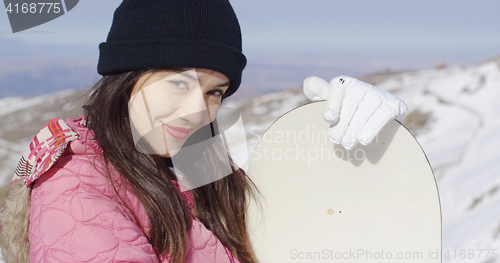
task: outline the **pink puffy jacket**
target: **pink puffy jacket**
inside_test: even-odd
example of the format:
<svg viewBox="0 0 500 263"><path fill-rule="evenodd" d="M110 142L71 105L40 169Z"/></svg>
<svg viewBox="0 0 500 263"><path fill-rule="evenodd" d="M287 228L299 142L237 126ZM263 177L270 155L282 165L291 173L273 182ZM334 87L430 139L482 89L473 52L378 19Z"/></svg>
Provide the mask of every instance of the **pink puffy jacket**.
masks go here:
<svg viewBox="0 0 500 263"><path fill-rule="evenodd" d="M123 185L115 185L117 192L112 186L99 165L102 151L94 141L86 140L88 130L81 125L82 118L65 120L68 126L79 134L79 138L72 141L52 167L32 184L29 235L30 245L30 262L168 262L168 257L159 259L156 255L146 236L150 229L148 217L137 197ZM189 255L186 262L206 263L211 262L238 262L211 231L207 229L198 219L194 217L189 236ZM192 210L192 201L188 191L184 192ZM112 176L121 176L115 171ZM139 226L145 227L143 232Z"/></svg>

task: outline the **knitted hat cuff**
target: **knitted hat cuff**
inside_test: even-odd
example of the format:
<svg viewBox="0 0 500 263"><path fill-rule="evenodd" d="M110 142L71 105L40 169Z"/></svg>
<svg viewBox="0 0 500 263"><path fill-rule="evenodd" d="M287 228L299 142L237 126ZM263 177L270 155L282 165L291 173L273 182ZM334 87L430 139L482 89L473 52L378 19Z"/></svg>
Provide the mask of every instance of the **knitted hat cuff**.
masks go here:
<svg viewBox="0 0 500 263"><path fill-rule="evenodd" d="M228 96L234 93L241 83L241 79L242 71L246 64L246 59L242 52L232 47L210 41L173 39L159 41L141 41L125 42L103 43L99 44L100 54L98 66L98 73L102 75L107 75L142 69L160 68L164 69L182 66L188 68L204 68L213 70L222 73L230 79L230 87L227 93Z"/></svg>

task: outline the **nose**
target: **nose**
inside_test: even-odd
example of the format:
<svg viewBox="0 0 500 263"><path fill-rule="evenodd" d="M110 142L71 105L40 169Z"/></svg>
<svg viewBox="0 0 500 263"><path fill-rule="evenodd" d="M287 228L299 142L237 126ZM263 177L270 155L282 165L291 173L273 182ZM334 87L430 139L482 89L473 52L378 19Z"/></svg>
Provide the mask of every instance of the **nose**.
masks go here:
<svg viewBox="0 0 500 263"><path fill-rule="evenodd" d="M205 99L201 91L202 90L193 90L188 96L183 99L180 103L181 104L178 110L178 114L179 118L184 120L194 127L206 124L209 122L205 123L209 115Z"/></svg>

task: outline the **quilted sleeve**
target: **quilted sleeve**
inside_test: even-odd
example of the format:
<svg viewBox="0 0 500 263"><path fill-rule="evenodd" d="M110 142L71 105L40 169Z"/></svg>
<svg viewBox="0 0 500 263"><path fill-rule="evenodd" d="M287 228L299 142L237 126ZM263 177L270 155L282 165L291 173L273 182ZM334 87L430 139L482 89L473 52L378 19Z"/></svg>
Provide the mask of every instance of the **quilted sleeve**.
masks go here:
<svg viewBox="0 0 500 263"><path fill-rule="evenodd" d="M138 225L126 213L123 206L118 200L115 192L110 190L110 186L103 175L98 173L85 157L72 155L65 155L50 170L34 183L32 193L29 236L31 241L30 258L31 262L133 262L159 262L157 257L152 247Z"/></svg>

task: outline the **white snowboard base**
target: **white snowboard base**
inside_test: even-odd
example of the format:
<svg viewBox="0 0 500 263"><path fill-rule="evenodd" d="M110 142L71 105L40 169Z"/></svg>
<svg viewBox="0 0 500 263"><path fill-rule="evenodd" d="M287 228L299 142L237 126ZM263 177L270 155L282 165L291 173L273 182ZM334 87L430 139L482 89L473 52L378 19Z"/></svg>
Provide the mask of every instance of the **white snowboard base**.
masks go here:
<svg viewBox="0 0 500 263"><path fill-rule="evenodd" d="M349 151L328 141L326 137L327 123L321 118L325 102L317 102L298 107L280 118L268 129L259 142L253 154L247 174L256 185L260 193L258 202L250 201L247 223L253 248L260 262L399 262L441 262L441 215L439 199L435 180L426 156L413 136L396 121L390 122L372 144L365 146L360 145Z"/></svg>

